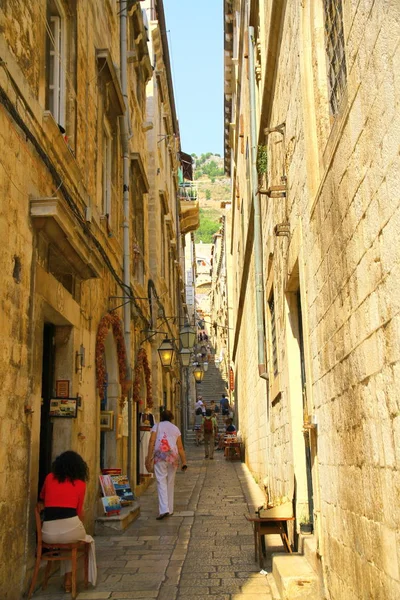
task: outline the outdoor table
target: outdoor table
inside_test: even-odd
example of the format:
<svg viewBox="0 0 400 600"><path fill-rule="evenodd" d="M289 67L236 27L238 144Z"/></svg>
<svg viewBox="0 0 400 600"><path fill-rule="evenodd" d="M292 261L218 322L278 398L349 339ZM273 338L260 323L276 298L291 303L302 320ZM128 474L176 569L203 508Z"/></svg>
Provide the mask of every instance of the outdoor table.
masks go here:
<svg viewBox="0 0 400 600"><path fill-rule="evenodd" d="M261 570L263 567L263 558L266 552L265 545L264 535L269 534L278 534L280 535L286 552L293 553L288 539L287 530L287 521L294 521L294 517L270 517L266 518L256 517L251 517L245 514L245 518L250 522L252 522L254 531L255 557L256 562L258 557Z"/></svg>

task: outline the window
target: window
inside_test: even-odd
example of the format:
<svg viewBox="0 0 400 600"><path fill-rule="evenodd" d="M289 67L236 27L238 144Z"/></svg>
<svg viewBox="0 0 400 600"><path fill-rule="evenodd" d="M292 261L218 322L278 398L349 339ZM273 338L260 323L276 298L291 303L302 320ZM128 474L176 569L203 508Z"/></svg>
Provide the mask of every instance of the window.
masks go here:
<svg viewBox="0 0 400 600"><path fill-rule="evenodd" d="M278 373L278 353L277 348L276 327L275 310L274 301L274 297L273 292L268 300L270 323L270 339L272 355L272 369L274 377L277 377Z"/></svg>
<svg viewBox="0 0 400 600"><path fill-rule="evenodd" d="M162 210L161 212L161 221L160 225L161 233L161 275L165 280L166 276L166 262L165 241L165 223L164 214Z"/></svg>
<svg viewBox="0 0 400 600"><path fill-rule="evenodd" d="M57 0L50 0L47 4L46 27L47 31L46 50L46 109L51 112L56 122L63 127L65 127L65 76L66 50L65 46L66 34L65 30L66 26L66 20L60 4Z"/></svg>
<svg viewBox="0 0 400 600"><path fill-rule="evenodd" d="M144 191L138 172L137 168L132 168L132 174L130 187L132 194L132 209L133 228L135 255L135 275L136 279L140 284L144 284L144 263L143 259L146 254L145 243L144 214Z"/></svg>
<svg viewBox="0 0 400 600"><path fill-rule="evenodd" d="M342 97L345 89L347 76L345 54L344 36L342 10L342 0L324 0L325 43L327 57L327 61L329 89L329 101L331 114L334 116L338 114Z"/></svg>
<svg viewBox="0 0 400 600"><path fill-rule="evenodd" d="M113 143L110 126L107 121L104 121L103 130L103 163L102 172L103 184L102 209L103 215L107 216L109 226L111 223L111 208L112 186L112 161L113 149L112 147Z"/></svg>

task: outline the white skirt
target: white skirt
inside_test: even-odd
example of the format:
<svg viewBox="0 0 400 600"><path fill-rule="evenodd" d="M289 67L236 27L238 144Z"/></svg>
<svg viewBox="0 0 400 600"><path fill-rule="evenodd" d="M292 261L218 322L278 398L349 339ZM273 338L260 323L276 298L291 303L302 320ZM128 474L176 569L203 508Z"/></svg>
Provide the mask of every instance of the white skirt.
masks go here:
<svg viewBox="0 0 400 600"><path fill-rule="evenodd" d="M95 543L93 538L86 533L83 523L77 515L69 518L49 521L44 521L42 527L42 535L44 543L55 544L59 543L64 544L73 543L83 541L90 543L89 554L89 560L88 577L93 586L96 586L97 574L97 570L95 552ZM60 567L61 575L72 571L72 562L67 560L65 561L60 561ZM43 558L45 561L45 554Z"/></svg>

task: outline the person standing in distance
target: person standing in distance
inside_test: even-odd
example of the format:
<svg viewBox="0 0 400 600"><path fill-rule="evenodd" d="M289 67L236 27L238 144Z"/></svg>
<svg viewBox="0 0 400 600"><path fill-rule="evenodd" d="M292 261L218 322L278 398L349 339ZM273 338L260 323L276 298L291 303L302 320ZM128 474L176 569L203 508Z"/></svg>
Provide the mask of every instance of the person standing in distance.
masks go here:
<svg viewBox="0 0 400 600"><path fill-rule="evenodd" d="M221 412L223 416L229 415L230 409L230 404L228 399L225 394L226 393L223 393L221 398L220 401Z"/></svg>
<svg viewBox="0 0 400 600"><path fill-rule="evenodd" d="M217 433L218 429L216 418L212 414L211 409L207 409L205 417L203 418L202 429L204 438L205 452L205 458L213 459L214 449L214 445L215 437Z"/></svg>
<svg viewBox="0 0 400 600"><path fill-rule="evenodd" d="M182 443L181 432L172 422L174 418L173 413L168 410L164 410L161 414L161 418L160 423L152 428L151 433L146 460L146 469L149 470L151 458L154 457L154 474L156 479L159 503L159 515L156 520L161 520L168 516L173 514L174 506L174 486L176 471L179 464L179 457L182 464L182 471L187 470L186 457Z"/></svg>

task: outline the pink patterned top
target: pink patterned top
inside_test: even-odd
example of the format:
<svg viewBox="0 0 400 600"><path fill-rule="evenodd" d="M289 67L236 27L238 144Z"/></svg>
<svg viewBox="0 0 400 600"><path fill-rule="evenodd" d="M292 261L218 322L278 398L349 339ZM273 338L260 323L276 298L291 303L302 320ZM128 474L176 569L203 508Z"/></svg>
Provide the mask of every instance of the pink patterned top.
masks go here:
<svg viewBox="0 0 400 600"><path fill-rule="evenodd" d="M176 442L181 435L180 430L175 425L168 421L163 421L158 424L158 433L156 424L152 429L151 432L157 432L154 455L154 463L164 461L178 467L179 461L179 455Z"/></svg>

